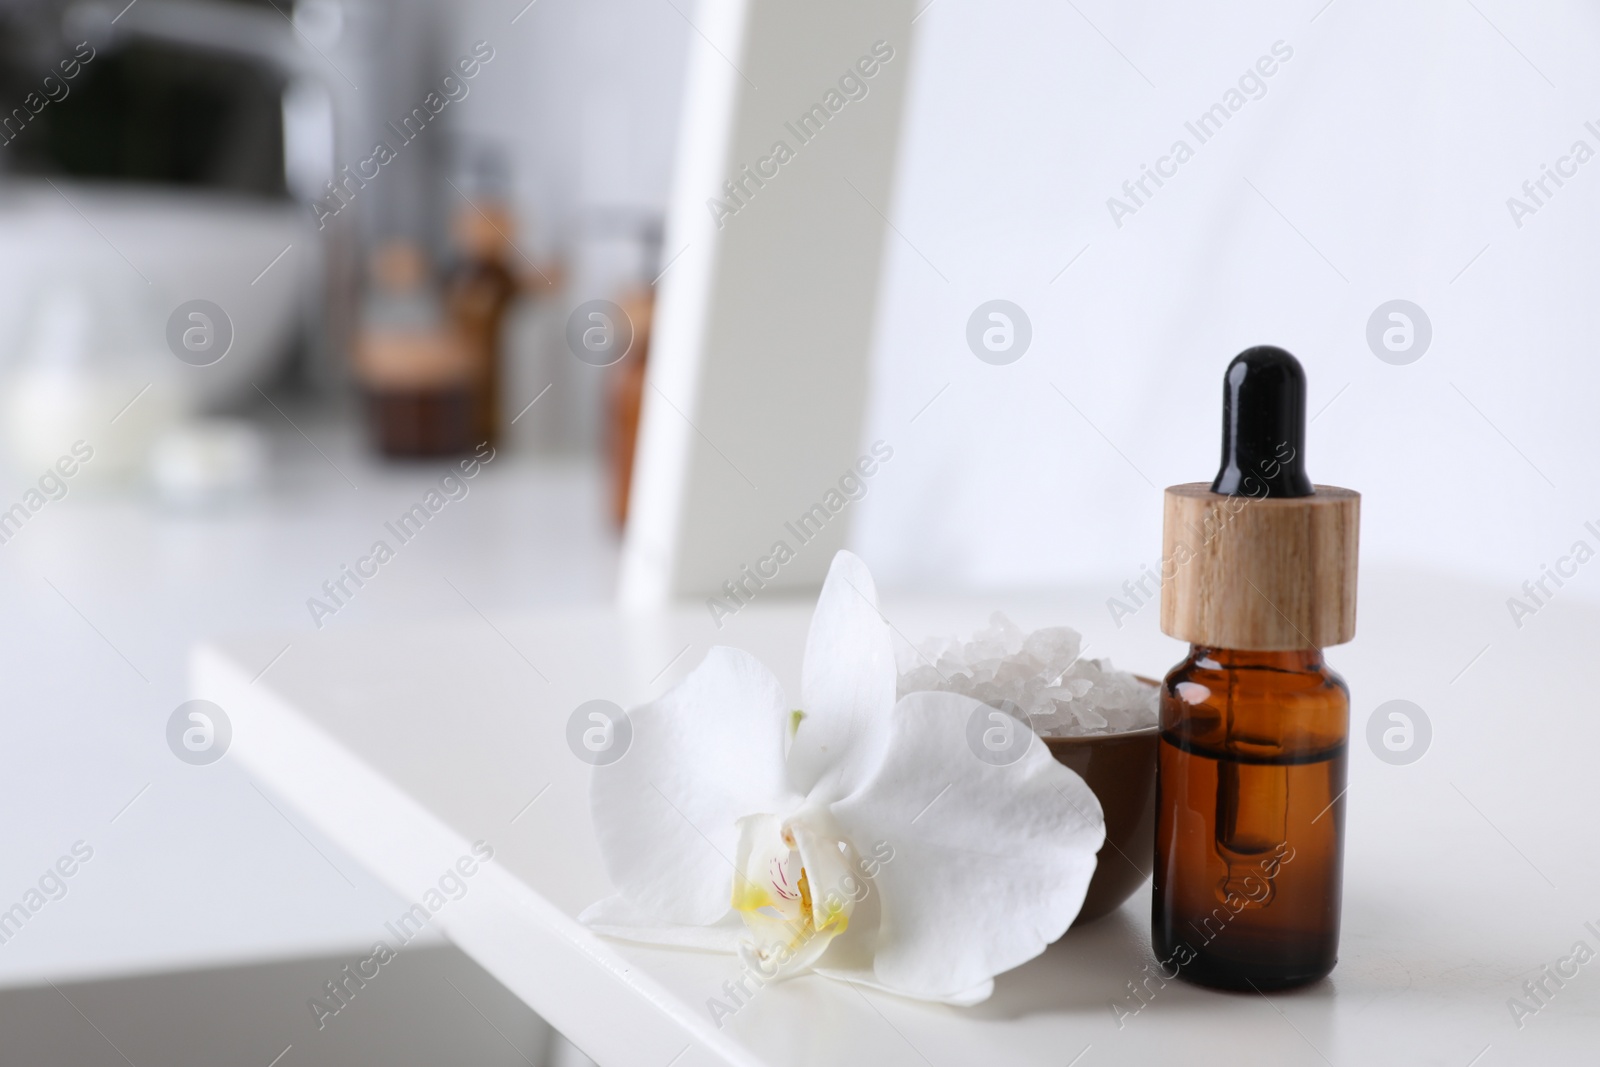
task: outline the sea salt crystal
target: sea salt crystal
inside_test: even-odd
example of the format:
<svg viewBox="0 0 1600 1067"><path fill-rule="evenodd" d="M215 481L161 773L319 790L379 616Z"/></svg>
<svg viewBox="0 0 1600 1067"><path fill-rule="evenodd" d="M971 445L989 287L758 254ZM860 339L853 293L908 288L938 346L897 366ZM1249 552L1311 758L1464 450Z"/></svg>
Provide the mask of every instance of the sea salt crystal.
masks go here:
<svg viewBox="0 0 1600 1067"><path fill-rule="evenodd" d="M1027 721L1040 736L1069 736L1116 733L1156 726L1159 691L1125 672L1114 670L1109 661L1081 658L1082 635L1067 627L1050 627L1026 633L998 611L990 616L989 625L964 642L956 638L931 638L913 650L899 648L898 696L919 691L945 691L965 694Z"/></svg>

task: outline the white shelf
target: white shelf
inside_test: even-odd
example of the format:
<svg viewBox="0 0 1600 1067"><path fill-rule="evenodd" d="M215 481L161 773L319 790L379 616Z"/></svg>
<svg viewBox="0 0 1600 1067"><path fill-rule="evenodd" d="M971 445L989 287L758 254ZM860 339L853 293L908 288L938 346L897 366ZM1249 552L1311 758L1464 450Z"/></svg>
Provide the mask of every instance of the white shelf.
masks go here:
<svg viewBox="0 0 1600 1067"><path fill-rule="evenodd" d="M496 852L431 922L601 1064L688 1067L699 1064L1144 1064L1177 1056L1184 1064L1548 1064L1590 1058L1600 1026L1600 957L1580 970L1519 1031L1506 1001L1581 940L1600 952L1600 871L1593 820L1593 753L1600 748L1600 719L1582 672L1600 641L1600 621L1591 610L1553 604L1525 631L1483 629L1490 591L1398 575L1363 583L1362 636L1331 656L1354 692L1342 959L1331 979L1301 991L1270 996L1217 994L1172 981L1121 1027L1112 1009L1148 959L1148 887L1114 915L1070 933L1041 957L999 979L994 999L971 1010L928 1006L811 977L765 988L719 1029L705 1006L740 969L732 957L645 948L592 936L573 916L608 890L587 815L587 768L563 740L568 714L597 696L630 706L664 690L716 643L741 645L767 661L793 693L810 605L752 605L716 632L703 608L646 616L571 612L446 627L327 632L251 682L284 644L275 635L210 644L194 654L194 694L220 703L235 726L230 756L406 899L415 900L480 839ZM1366 749L1365 720L1378 703L1399 696L1420 703L1433 718L1433 747L1420 762L1396 768ZM1143 626L1094 634L1091 651L1148 674L1179 658L1182 649ZM1103 602L1085 597L1011 606L1024 623L1106 618ZM890 603L885 610L896 628L916 639L969 606Z"/></svg>

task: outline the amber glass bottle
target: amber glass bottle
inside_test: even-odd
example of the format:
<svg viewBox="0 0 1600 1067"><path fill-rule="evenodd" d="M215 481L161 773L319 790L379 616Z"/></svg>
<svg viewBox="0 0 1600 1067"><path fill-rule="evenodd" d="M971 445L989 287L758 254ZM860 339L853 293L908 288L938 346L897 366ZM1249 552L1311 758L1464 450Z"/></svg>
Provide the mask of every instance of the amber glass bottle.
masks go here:
<svg viewBox="0 0 1600 1067"><path fill-rule="evenodd" d="M1161 700L1152 938L1157 957L1186 979L1212 987L1264 991L1309 983L1330 973L1336 962L1339 932L1348 726L1348 692L1342 679L1324 664L1321 648L1349 641L1354 633L1359 496L1347 489L1312 485L1304 470L1304 377L1297 360L1278 348L1256 348L1235 358L1225 379L1223 465L1215 482L1173 486L1166 493L1161 628L1191 645L1189 656L1164 679Z"/></svg>
<svg viewBox="0 0 1600 1067"><path fill-rule="evenodd" d="M457 454L469 451L482 439L474 436L474 377L472 358L459 334L446 323L425 255L418 244L394 239L379 246L372 258L370 288L364 304L362 326L355 348L355 366L366 397L370 427L377 449L391 458L415 458Z"/></svg>
<svg viewBox="0 0 1600 1067"><path fill-rule="evenodd" d="M1194 954L1180 972L1192 981L1228 988L1281 988L1315 980L1330 972L1336 960L1339 930L1348 702L1346 686L1316 651L1250 652L1192 647L1189 657L1166 677L1162 690L1158 796L1158 859L1154 894L1154 946L1160 957Z"/></svg>
<svg viewBox="0 0 1600 1067"><path fill-rule="evenodd" d="M500 436L503 370L503 334L506 319L517 293L517 281L509 265L510 232L513 226L509 208L491 200L468 203L457 217L454 232L457 260L445 282L446 311L471 360L474 380L471 435L474 443L498 444Z"/></svg>

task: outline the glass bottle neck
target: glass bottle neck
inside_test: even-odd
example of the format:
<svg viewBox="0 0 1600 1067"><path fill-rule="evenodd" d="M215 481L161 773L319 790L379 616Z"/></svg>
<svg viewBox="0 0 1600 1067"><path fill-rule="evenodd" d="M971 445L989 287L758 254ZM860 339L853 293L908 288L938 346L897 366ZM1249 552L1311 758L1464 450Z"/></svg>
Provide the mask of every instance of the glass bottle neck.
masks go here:
<svg viewBox="0 0 1600 1067"><path fill-rule="evenodd" d="M1212 666L1224 669L1274 669L1288 671L1316 671L1324 667L1323 652L1319 649L1310 649L1283 651L1257 651L1214 648L1192 644L1189 658L1203 666Z"/></svg>

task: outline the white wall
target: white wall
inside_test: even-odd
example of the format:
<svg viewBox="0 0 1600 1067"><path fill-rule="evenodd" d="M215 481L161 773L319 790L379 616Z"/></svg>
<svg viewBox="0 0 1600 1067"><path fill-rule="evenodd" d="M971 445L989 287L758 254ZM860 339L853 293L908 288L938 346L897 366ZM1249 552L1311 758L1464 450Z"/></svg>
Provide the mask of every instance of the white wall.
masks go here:
<svg viewBox="0 0 1600 1067"><path fill-rule="evenodd" d="M1574 1L1528 8L1497 0L1386 5L1308 0L1292 4L1168 2L986 5L938 0L921 16L900 174L879 324L873 404L864 438L893 441L897 456L860 506L855 540L883 582L931 589L1094 582L1111 592L1159 556L1162 486L1212 477L1217 464L1222 370L1236 352L1258 342L1284 345L1306 364L1313 413L1307 456L1312 479L1363 491L1363 566L1391 563L1470 572L1511 594L1583 535L1583 520L1600 520L1595 338L1600 159L1591 161L1517 228L1505 201L1580 138L1600 152L1593 54L1600 13ZM980 363L964 343L966 318L979 303L999 296L1021 305L1033 321L1032 349L1009 367ZM1396 296L1419 303L1434 324L1431 350L1408 367L1379 362L1363 336L1370 313ZM1203 146L1185 128L1280 39L1294 56ZM1197 152L1136 214L1115 225L1105 202L1183 137ZM1574 581L1564 596L1600 593L1600 563Z"/></svg>
<svg viewBox="0 0 1600 1067"><path fill-rule="evenodd" d="M521 0L469 0L444 6L448 20L445 53L452 58L482 39L496 52L455 116L456 131L501 143L511 156L519 213L532 224L525 251L548 255L574 230L578 213L597 206L663 212L675 150L689 24L669 4L644 0L567 3L540 0L524 10Z"/></svg>

